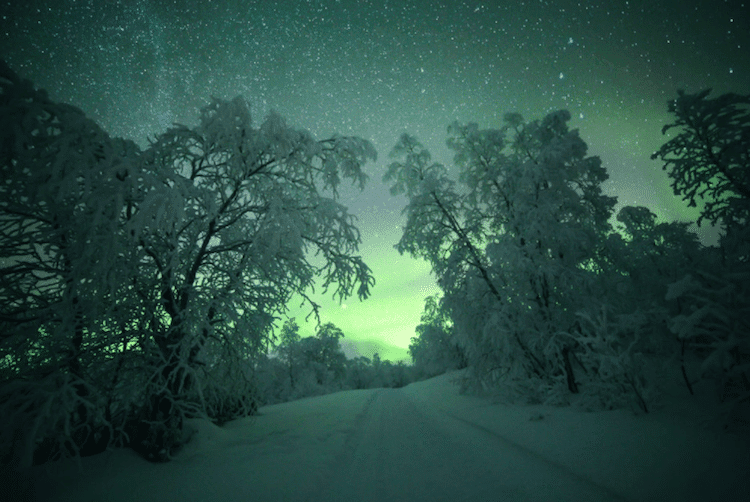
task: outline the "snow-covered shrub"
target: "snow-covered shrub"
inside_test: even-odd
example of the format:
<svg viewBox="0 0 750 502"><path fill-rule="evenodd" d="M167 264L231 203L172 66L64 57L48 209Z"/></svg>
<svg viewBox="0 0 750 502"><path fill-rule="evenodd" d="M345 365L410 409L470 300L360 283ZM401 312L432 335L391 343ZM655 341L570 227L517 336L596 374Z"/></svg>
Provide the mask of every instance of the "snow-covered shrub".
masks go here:
<svg viewBox="0 0 750 502"><path fill-rule="evenodd" d="M131 410L125 423L124 430L127 445L146 459L153 462L165 462L170 460L172 456L184 443L186 439L186 432L183 427L185 418L189 416L196 416L197 409L181 395L174 395L164 386L154 386L147 389L147 397L143 403Z"/></svg>
<svg viewBox="0 0 750 502"><path fill-rule="evenodd" d="M52 372L36 380L15 380L0 386L0 417L3 425L0 429L0 463L22 468L64 457L80 455L82 447L100 451L108 444L112 429L102 412L100 396L84 382L75 377L57 372ZM86 392L81 392L81 387L86 387Z"/></svg>
<svg viewBox="0 0 750 502"><path fill-rule="evenodd" d="M203 374L201 378L199 387L201 403L208 418L219 425L235 419L253 415L257 411L259 400L258 390L253 373L248 364L244 367L218 366L211 368L202 368L198 371Z"/></svg>
<svg viewBox="0 0 750 502"><path fill-rule="evenodd" d="M319 374L315 368L309 366L301 370L289 397L290 400L294 400L308 397L324 395L334 391L331 387L326 386L320 383L319 378Z"/></svg>
<svg viewBox="0 0 750 502"><path fill-rule="evenodd" d="M253 375L259 398L259 402L264 405L275 404L288 401L291 395L292 389L287 366L280 358L263 355L258 358L255 364Z"/></svg>
<svg viewBox="0 0 750 502"><path fill-rule="evenodd" d="M668 327L668 319L677 313L678 302L665 299L668 286L697 266L711 260L710 253L700 245L696 234L689 230L686 222L657 222L657 216L647 208L626 206L621 209L617 216L618 223L605 241L602 251L604 257L602 273L598 275L602 298L606 298L611 308L610 312L619 316L630 316L628 323L639 326L640 339L638 349L652 354L671 355L675 349L674 337Z"/></svg>
<svg viewBox="0 0 750 502"><path fill-rule="evenodd" d="M740 409L746 409L750 401L750 308L750 274L746 266L717 275L697 271L692 275L687 275L669 286L667 299L681 300L683 310L670 320L670 328L679 340L685 343L688 348L702 357L699 377L714 380L716 387L717 395L724 404L726 418L734 414Z"/></svg>
<svg viewBox="0 0 750 502"><path fill-rule="evenodd" d="M579 312L580 330L570 333L559 333L553 340L563 346L571 340L575 343L570 354L575 363L571 361L569 368L574 371L579 383L581 395L578 404L589 409L612 409L629 406L647 413L656 394L656 387L644 377L644 367L645 361L642 353L638 351L639 333L639 324L627 325L628 318L610 320L606 304L594 315L588 312ZM554 350L555 343L550 343L550 350Z"/></svg>

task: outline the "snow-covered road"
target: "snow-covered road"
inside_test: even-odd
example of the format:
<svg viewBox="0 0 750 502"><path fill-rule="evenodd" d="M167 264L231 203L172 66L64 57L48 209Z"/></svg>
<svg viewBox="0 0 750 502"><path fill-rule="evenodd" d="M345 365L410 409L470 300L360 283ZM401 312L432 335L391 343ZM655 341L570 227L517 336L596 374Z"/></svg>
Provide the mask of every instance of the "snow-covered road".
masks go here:
<svg viewBox="0 0 750 502"><path fill-rule="evenodd" d="M330 469L330 477L304 499L311 501L557 501L605 501L624 500L616 495L583 479L575 474L507 441L484 428L448 415L413 399L409 394L399 390L384 389L374 393L357 419L356 425Z"/></svg>
<svg viewBox="0 0 750 502"><path fill-rule="evenodd" d="M82 459L80 469L71 461L34 469L38 501L80 501L137 502L370 501L586 501L679 502L746 501L750 492L750 448L732 436L718 435L697 425L703 420L693 400L647 415L635 416L627 410L593 413L543 406L518 406L495 403L491 399L459 395L451 374L398 389L348 391L260 408L260 414L218 427L204 420L188 421L196 435L168 464L150 464L126 448Z"/></svg>

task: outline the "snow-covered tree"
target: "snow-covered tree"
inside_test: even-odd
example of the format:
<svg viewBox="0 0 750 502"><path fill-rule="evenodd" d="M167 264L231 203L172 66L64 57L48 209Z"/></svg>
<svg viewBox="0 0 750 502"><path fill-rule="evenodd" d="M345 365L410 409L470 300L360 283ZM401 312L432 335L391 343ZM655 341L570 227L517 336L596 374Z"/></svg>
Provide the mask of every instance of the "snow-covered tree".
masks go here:
<svg viewBox="0 0 750 502"><path fill-rule="evenodd" d="M163 364L154 380L150 415L180 415L181 396L201 393L199 368L203 373L206 359L222 366L257 354L266 347L275 314L281 314L294 293L306 299L317 313L317 307L307 296L307 290L319 279L325 292L334 286L334 296L343 299L356 292L360 299L366 299L373 281L370 270L356 254L361 237L345 207L336 202L337 190L344 177L363 188L366 178L360 167L376 155L371 145L361 138L336 136L317 142L309 133L289 127L279 115L272 113L256 127L244 99L238 98L228 102L215 99L202 110L198 127L177 126L160 135L142 155L142 171L148 175L141 200L130 219L132 237L144 254L140 275L157 284L160 308L149 336ZM313 253L320 258L315 264L308 259Z"/></svg>
<svg viewBox="0 0 750 502"><path fill-rule="evenodd" d="M414 138L403 136L392 153L403 160L391 164L383 180L393 182L392 193L408 195L407 222L397 250L428 259L444 293L443 303L454 321L456 333L479 380L492 380L499 375L534 376L547 381L567 378L568 389L577 391L570 364L569 347L550 344L553 333L577 329L576 312L590 303L595 251L605 233L615 199L602 195L600 184L608 177L598 158L586 156L586 145L576 132L568 129L569 112L559 111L526 125L518 114L506 114L506 125L501 129L480 130L475 124L451 125L448 144L456 153L455 161L460 170L459 181L466 187L459 193L440 164L430 164L429 155Z"/></svg>
<svg viewBox="0 0 750 502"><path fill-rule="evenodd" d="M280 360L284 363L287 369L285 379L288 383L288 391L284 397L288 399L320 394L340 389L344 379L346 358L339 344L339 339L344 336L343 332L331 322L319 325L315 336L302 338L299 334L299 327L294 318L286 321L282 327L276 347Z"/></svg>
<svg viewBox="0 0 750 502"><path fill-rule="evenodd" d="M346 377L345 381L347 386L352 389L365 389L373 387L373 385L375 378L371 359L364 356L358 356L358 357L348 360L346 364Z"/></svg>
<svg viewBox="0 0 750 502"><path fill-rule="evenodd" d="M317 349L315 353L315 358L325 369L328 374L328 380L334 380L338 381L342 380L345 372L345 363L346 357L341 348L339 340L344 337L343 331L332 323L328 322L323 324L318 327L315 338L317 342Z"/></svg>
<svg viewBox="0 0 750 502"><path fill-rule="evenodd" d="M439 299L434 296L430 296L425 299L425 305L420 324L415 329L417 336L412 337L409 347L409 352L415 367L415 371L426 377L431 377L443 373L448 370L464 368L467 364L465 355L452 334L453 326L448 313L439 307Z"/></svg>
<svg viewBox="0 0 750 502"><path fill-rule="evenodd" d="M750 297L747 286L750 282L750 161L750 95L725 94L713 99L708 98L710 89L691 95L679 91L677 99L669 102L669 110L675 117L675 122L664 127L664 133L676 128L678 134L662 146L652 157L661 159L671 179L674 192L693 206L701 205L699 223L704 220L724 226L719 249L705 254L716 259L703 260L694 270L687 270L685 276L669 285L666 299L679 303L680 309L670 320L670 328L681 342L703 358L700 376L714 378L720 396L732 410L750 406L750 325L747 321L750 311Z"/></svg>
<svg viewBox="0 0 750 502"><path fill-rule="evenodd" d="M601 261L603 273L600 277L613 314L637 314L644 325L644 341L648 346L642 344L641 347L650 351L663 351L666 342L671 349L674 341L667 328L666 317L675 314L679 305L665 301L667 286L706 260L706 253L702 250L696 234L688 229L688 223L674 222L657 222L656 215L647 208L626 206L618 212L616 230L608 236L603 253L607 258Z"/></svg>
<svg viewBox="0 0 750 502"><path fill-rule="evenodd" d="M370 143L359 138L335 136L318 142L308 132L293 129L274 113L256 127L242 98L229 102L214 100L202 110L198 127L177 126L158 136L143 153L132 142L112 139L76 108L51 102L46 93L21 79L3 63L0 67L0 229L0 326L0 417L6 426L0 434L2 461L15 455L17 463L29 465L32 454L82 453L111 444L129 443L151 459L164 460L181 441L182 420L186 415L207 414L219 422L254 411L253 358L263 355L270 339L272 323L294 293L318 309L306 294L315 281L341 299L353 294L366 299L374 282L370 270L356 253L361 238L351 215L336 201L340 184L345 178L362 187L366 178L360 167L376 155Z"/></svg>
<svg viewBox="0 0 750 502"><path fill-rule="evenodd" d="M294 317L285 321L281 329L278 342L276 349L281 360L286 366L291 389L295 386L295 375L299 372L300 358L300 343L299 326Z"/></svg>
<svg viewBox="0 0 750 502"><path fill-rule="evenodd" d="M45 91L36 89L0 61L0 200L0 398L0 420L4 425L0 434L0 455L7 455L14 441L16 462L28 465L40 438L47 438L48 451L96 452L108 444L110 431L106 425L107 383L97 389L97 362L109 361L111 347L120 341L112 327L128 323L125 309L132 297L126 285L134 266L133 254L123 245L121 216L134 189L134 180L129 174L137 158L137 147L131 142L111 138L76 107L52 102Z"/></svg>
<svg viewBox="0 0 750 502"><path fill-rule="evenodd" d="M405 386L412 382L414 378L414 373L413 368L409 366L403 361L399 360L394 364L390 364L389 374L390 372L389 387L396 388L400 388Z"/></svg>

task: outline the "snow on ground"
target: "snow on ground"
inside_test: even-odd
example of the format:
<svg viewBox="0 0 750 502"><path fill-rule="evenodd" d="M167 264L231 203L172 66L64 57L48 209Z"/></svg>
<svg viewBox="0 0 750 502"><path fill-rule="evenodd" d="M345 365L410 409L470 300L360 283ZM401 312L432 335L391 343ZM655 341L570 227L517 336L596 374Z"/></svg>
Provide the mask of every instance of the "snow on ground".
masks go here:
<svg viewBox="0 0 750 502"><path fill-rule="evenodd" d="M683 400L649 414L636 416L628 411L586 413L566 408L506 405L489 398L460 395L454 383L456 372L398 389L349 391L261 408L259 415L217 427L203 420L190 420L196 434L170 464L149 464L127 448L83 459L79 468L73 461L35 468L36 488L39 501L263 501L406 500L579 501L746 501L750 492L750 448L736 437L720 434L699 424L704 416L696 405Z"/></svg>
<svg viewBox="0 0 750 502"><path fill-rule="evenodd" d="M750 448L746 438L720 433L713 425L714 416L706 408L708 399L672 399L662 407L646 415L636 415L627 410L587 413L573 409L538 405L524 406L493 403L492 399L459 395L455 387L446 387L446 383L456 379L455 374L448 374L404 389L414 397L461 421L483 429L541 457L611 490L632 501L750 501Z"/></svg>

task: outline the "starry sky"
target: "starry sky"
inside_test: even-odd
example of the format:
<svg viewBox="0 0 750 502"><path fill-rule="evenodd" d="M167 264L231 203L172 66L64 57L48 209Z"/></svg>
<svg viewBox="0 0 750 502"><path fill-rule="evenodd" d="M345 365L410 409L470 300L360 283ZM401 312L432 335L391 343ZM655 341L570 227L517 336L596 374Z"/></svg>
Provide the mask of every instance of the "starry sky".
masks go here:
<svg viewBox="0 0 750 502"><path fill-rule="evenodd" d="M425 296L439 292L426 263L400 255L392 248L401 236L403 198L391 197L381 179L389 162L388 154L403 131L417 136L438 161L450 166L452 155L445 145L447 125L453 121L478 123L480 127L500 127L503 114L515 110L531 121L561 107L569 110L592 154L600 156L610 175L604 190L619 197L619 205L645 205L664 220L694 221L698 215L672 194L665 172L649 156L665 141L660 128L671 120L665 106L679 88L692 93L711 86L715 93L750 93L750 3L746 0L598 0L455 1L439 0L171 0L75 1L69 0L0 1L0 55L19 73L50 92L51 98L76 105L113 135L130 138L143 145L174 122L195 125L198 111L213 96L229 99L241 93L248 101L258 122L271 108L281 113L289 123L323 138L335 133L365 137L378 149L378 161L365 166L371 180L365 191L344 190L343 201L359 219L363 240L360 252L378 280L371 297L362 304L355 297L342 304L321 297L323 322L332 321L345 332L346 353L371 356L374 351L391 360L407 358L406 348L422 313ZM294 303L288 315L297 317L303 336L313 335L315 324L303 322L308 309L299 310ZM710 231L699 229L707 243L711 241Z"/></svg>

